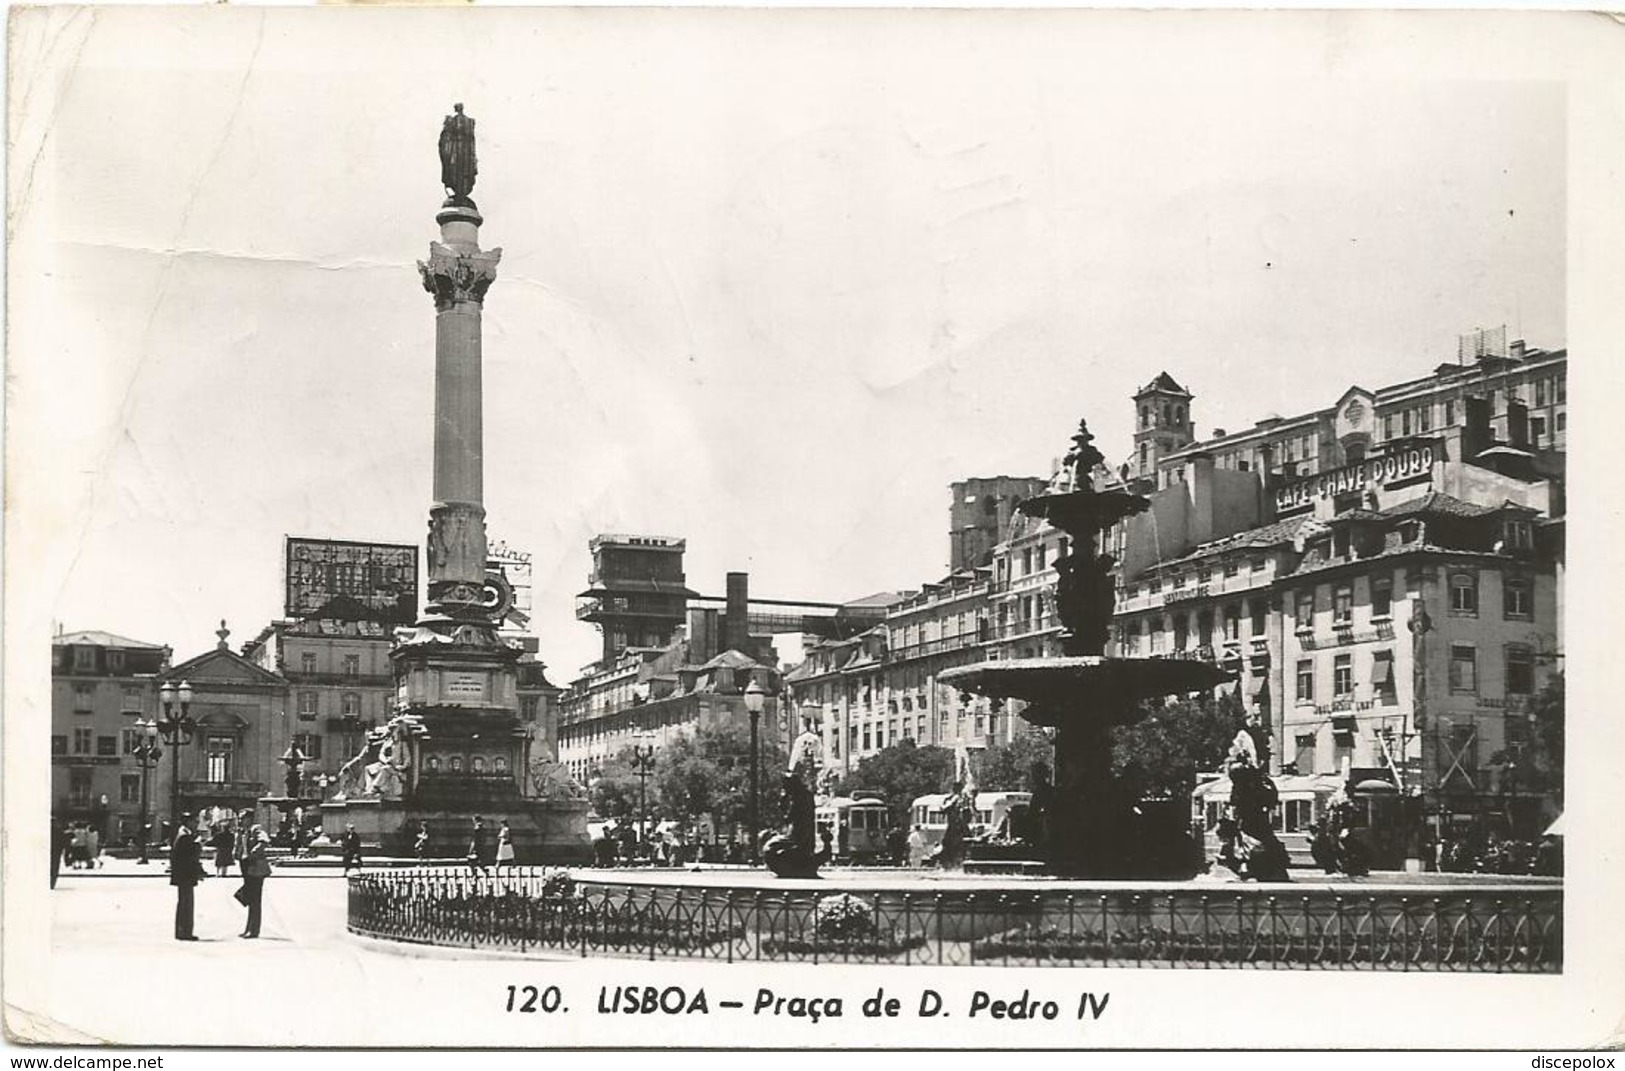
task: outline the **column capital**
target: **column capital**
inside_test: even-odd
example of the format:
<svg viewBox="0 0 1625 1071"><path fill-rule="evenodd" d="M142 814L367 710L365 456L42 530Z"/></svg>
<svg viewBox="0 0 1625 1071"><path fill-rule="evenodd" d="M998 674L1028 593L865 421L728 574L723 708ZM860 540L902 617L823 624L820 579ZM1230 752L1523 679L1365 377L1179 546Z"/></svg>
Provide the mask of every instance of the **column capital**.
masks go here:
<svg viewBox="0 0 1625 1071"><path fill-rule="evenodd" d="M482 304L485 293L496 277L496 271L502 252L500 248L487 251L464 252L441 242L431 242L429 260L417 262L424 289L434 296L437 311L445 311L457 305L467 303Z"/></svg>

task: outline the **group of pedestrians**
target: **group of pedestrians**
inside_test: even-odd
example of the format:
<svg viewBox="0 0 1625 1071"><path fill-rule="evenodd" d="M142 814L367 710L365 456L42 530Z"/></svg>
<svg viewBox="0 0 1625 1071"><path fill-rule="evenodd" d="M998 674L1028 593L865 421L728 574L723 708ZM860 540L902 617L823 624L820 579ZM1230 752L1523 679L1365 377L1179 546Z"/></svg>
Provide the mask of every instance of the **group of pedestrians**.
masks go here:
<svg viewBox="0 0 1625 1071"><path fill-rule="evenodd" d="M214 848L217 876L225 876L234 862L240 865L243 883L233 897L246 908L247 916L240 938L251 939L260 937L264 881L272 874L268 853L270 841L261 825L244 822L238 831L224 824L212 833L209 843ZM207 876L203 861L203 842L193 828L195 815L183 813L170 852L170 883L177 892L174 933L175 940L198 941L194 931L195 889Z"/></svg>

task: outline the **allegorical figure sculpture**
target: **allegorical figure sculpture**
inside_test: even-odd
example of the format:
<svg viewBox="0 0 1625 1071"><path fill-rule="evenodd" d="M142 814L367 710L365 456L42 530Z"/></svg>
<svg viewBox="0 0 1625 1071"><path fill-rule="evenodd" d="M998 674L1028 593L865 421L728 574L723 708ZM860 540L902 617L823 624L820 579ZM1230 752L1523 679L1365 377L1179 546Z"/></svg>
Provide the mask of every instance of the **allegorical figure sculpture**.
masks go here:
<svg viewBox="0 0 1625 1071"><path fill-rule="evenodd" d="M439 139L439 151L442 167L442 183L448 192L447 205L473 205L470 195L477 177L477 164L475 144L475 121L464 114L462 103L454 104L454 114L446 117Z"/></svg>
<svg viewBox="0 0 1625 1071"><path fill-rule="evenodd" d="M816 877L818 868L830 859L832 851L830 834L824 832L822 849L815 849L816 829L814 792L812 786L816 782L821 761L821 742L809 723L804 723L804 731L792 747L790 762L782 781L789 832L774 835L763 844L761 851L763 863L778 877Z"/></svg>

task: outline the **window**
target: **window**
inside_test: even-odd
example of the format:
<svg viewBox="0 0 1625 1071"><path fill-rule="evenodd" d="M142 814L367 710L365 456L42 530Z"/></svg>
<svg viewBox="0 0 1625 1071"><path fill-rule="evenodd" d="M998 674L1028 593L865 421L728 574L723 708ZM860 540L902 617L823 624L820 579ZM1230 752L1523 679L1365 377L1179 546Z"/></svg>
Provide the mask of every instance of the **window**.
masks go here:
<svg viewBox="0 0 1625 1071"><path fill-rule="evenodd" d="M1391 577L1383 576L1371 579L1371 605L1373 618L1385 618L1391 616L1393 581Z"/></svg>
<svg viewBox="0 0 1625 1071"><path fill-rule="evenodd" d="M300 656L300 669L303 674L315 674L317 671L317 655L313 652L303 652Z"/></svg>
<svg viewBox="0 0 1625 1071"><path fill-rule="evenodd" d="M1533 547L1532 527L1528 521L1523 519L1508 520L1504 526L1504 540L1507 548L1512 549L1527 550Z"/></svg>
<svg viewBox="0 0 1625 1071"><path fill-rule="evenodd" d="M119 673L123 671L125 666L125 652L121 650L108 650L106 655L107 663L107 669L109 673Z"/></svg>
<svg viewBox="0 0 1625 1071"><path fill-rule="evenodd" d="M69 799L70 805L81 807L87 806L91 803L92 789L92 772L90 768L78 767L69 770Z"/></svg>
<svg viewBox="0 0 1625 1071"><path fill-rule="evenodd" d="M1529 618L1532 613L1532 586L1529 579L1522 577L1507 577L1503 583L1504 618Z"/></svg>
<svg viewBox="0 0 1625 1071"><path fill-rule="evenodd" d="M472 758L471 765L471 772L475 774L483 774L486 769L486 761L484 756L477 755Z"/></svg>
<svg viewBox="0 0 1625 1071"><path fill-rule="evenodd" d="M539 706L539 696L525 696L520 698L520 712L523 719L527 721L534 721L537 717Z"/></svg>
<svg viewBox="0 0 1625 1071"><path fill-rule="evenodd" d="M310 732L294 734L293 741L304 755L311 760L320 760L322 756L323 737L320 733Z"/></svg>
<svg viewBox="0 0 1625 1071"><path fill-rule="evenodd" d="M1296 604L1296 626L1299 631L1307 631L1312 629L1314 613L1314 595L1312 591L1298 593Z"/></svg>
<svg viewBox="0 0 1625 1071"><path fill-rule="evenodd" d="M1224 614L1223 635L1226 640L1240 640L1240 607L1236 604L1231 604L1225 607Z"/></svg>
<svg viewBox="0 0 1625 1071"><path fill-rule="evenodd" d="M211 735L205 738L205 777L207 781L217 784L224 784L231 780L231 760L234 743L233 737L219 735Z"/></svg>
<svg viewBox="0 0 1625 1071"><path fill-rule="evenodd" d="M1346 626L1352 624L1353 594L1353 586L1351 582L1341 582L1334 588L1334 624Z"/></svg>
<svg viewBox="0 0 1625 1071"><path fill-rule="evenodd" d="M140 715L144 712L142 690L138 687L127 687L122 689L121 708L123 713Z"/></svg>
<svg viewBox="0 0 1625 1071"><path fill-rule="evenodd" d="M1561 404L1566 402L1566 377L1558 377L1556 381L1555 394L1556 402Z"/></svg>
<svg viewBox="0 0 1625 1071"><path fill-rule="evenodd" d="M1396 686L1393 671L1394 662L1391 651L1378 651L1374 653L1372 676L1373 697L1383 705L1394 705L1397 701Z"/></svg>
<svg viewBox="0 0 1625 1071"><path fill-rule="evenodd" d="M1148 581L1148 592L1152 594L1160 593L1162 587L1160 578L1155 578Z"/></svg>
<svg viewBox="0 0 1625 1071"><path fill-rule="evenodd" d="M1455 400L1446 400L1444 404L1445 426L1452 426L1456 423Z"/></svg>
<svg viewBox="0 0 1625 1071"><path fill-rule="evenodd" d="M1452 613L1464 615L1476 615L1478 606L1477 573L1453 573L1450 578L1451 606Z"/></svg>
<svg viewBox="0 0 1625 1071"><path fill-rule="evenodd" d="M1265 571L1267 563L1265 558L1261 557L1257 557L1250 560L1250 571L1257 573Z"/></svg>
<svg viewBox="0 0 1625 1071"><path fill-rule="evenodd" d="M1506 649L1506 683L1505 690L1508 695L1526 696L1534 693L1534 663L1533 652L1529 647L1521 645L1509 645Z"/></svg>
<svg viewBox="0 0 1625 1071"><path fill-rule="evenodd" d="M1426 433L1431 430L1431 419L1432 415L1431 406L1424 406L1419 411L1419 432Z"/></svg>
<svg viewBox="0 0 1625 1071"><path fill-rule="evenodd" d="M96 685L87 683L74 683L74 713L93 714Z"/></svg>
<svg viewBox="0 0 1625 1071"><path fill-rule="evenodd" d="M1312 733L1295 735L1295 764L1298 774L1309 774L1315 772L1316 735Z"/></svg>
<svg viewBox="0 0 1625 1071"><path fill-rule="evenodd" d="M318 695L315 691L300 691L298 698L298 717L302 720L313 720L317 717Z"/></svg>
<svg viewBox="0 0 1625 1071"><path fill-rule="evenodd" d="M95 647L74 647L73 667L76 672L95 672Z"/></svg>
<svg viewBox="0 0 1625 1071"><path fill-rule="evenodd" d="M93 730L87 726L73 729L73 754L78 755L88 755L92 752L94 734Z"/></svg>
<svg viewBox="0 0 1625 1071"><path fill-rule="evenodd" d="M353 677L359 675L359 656L355 654L348 654L343 657L343 669L344 675Z"/></svg>
<svg viewBox="0 0 1625 1071"><path fill-rule="evenodd" d="M865 725L862 729L862 749L866 752L872 749L871 731L869 726Z"/></svg>
<svg viewBox="0 0 1625 1071"><path fill-rule="evenodd" d="M1132 657L1139 654L1141 624L1136 621L1124 626L1124 642L1125 654Z"/></svg>
<svg viewBox="0 0 1625 1071"><path fill-rule="evenodd" d="M1228 560L1223 565L1223 576L1227 578L1236 576L1239 570L1239 563L1234 560Z"/></svg>
<svg viewBox="0 0 1625 1071"><path fill-rule="evenodd" d="M1178 614L1173 618L1174 646L1175 651L1183 651L1187 648L1189 635L1189 620L1184 614Z"/></svg>
<svg viewBox="0 0 1625 1071"><path fill-rule="evenodd" d="M1535 380L1534 391L1535 404L1538 408L1547 405L1547 381L1544 379Z"/></svg>
<svg viewBox="0 0 1625 1071"><path fill-rule="evenodd" d="M1421 534L1421 527L1419 522L1412 521L1403 523L1399 529L1402 542L1407 544L1419 541Z"/></svg>
<svg viewBox="0 0 1625 1071"><path fill-rule="evenodd" d="M341 715L348 717L361 717L361 698L358 693L346 692L341 694Z"/></svg>
<svg viewBox="0 0 1625 1071"><path fill-rule="evenodd" d="M1022 560L1023 564L1022 569L1023 575L1030 575L1033 571L1033 552L1031 548L1027 548L1023 550Z"/></svg>
<svg viewBox="0 0 1625 1071"><path fill-rule="evenodd" d="M101 735L96 738L96 753L98 757L116 757L118 753L118 738L113 735Z"/></svg>
<svg viewBox="0 0 1625 1071"><path fill-rule="evenodd" d="M141 779L139 774L120 774L120 802L124 804L138 803L140 799L140 783Z"/></svg>
<svg viewBox="0 0 1625 1071"><path fill-rule="evenodd" d="M1163 623L1161 618L1153 618L1148 625L1150 651L1153 655L1162 653L1165 646L1165 633L1163 629Z"/></svg>
<svg viewBox="0 0 1625 1071"><path fill-rule="evenodd" d="M1314 677L1312 660L1302 660L1297 663L1296 679L1297 683L1296 692L1297 701L1301 703L1312 703L1314 699Z"/></svg>
<svg viewBox="0 0 1625 1071"><path fill-rule="evenodd" d="M51 752L53 756L65 756L68 752L68 739L66 735L60 734L52 735L51 742Z"/></svg>
<svg viewBox="0 0 1625 1071"><path fill-rule="evenodd" d="M1412 434L1412 413L1409 409L1402 413L1402 435L1409 436Z"/></svg>
<svg viewBox="0 0 1625 1071"><path fill-rule="evenodd" d="M1352 655L1348 654L1336 655L1334 662L1334 695L1341 697L1351 696L1353 689L1352 666Z"/></svg>
<svg viewBox="0 0 1625 1071"><path fill-rule="evenodd" d="M1390 413L1383 416L1383 437L1386 439L1391 439L1395 437L1394 415Z"/></svg>
<svg viewBox="0 0 1625 1071"><path fill-rule="evenodd" d="M1449 672L1449 686L1452 693L1472 694L1477 692L1476 667L1476 648L1472 645L1455 644L1451 646L1451 656Z"/></svg>
<svg viewBox="0 0 1625 1071"><path fill-rule="evenodd" d="M1186 581L1185 574L1179 573L1174 576L1172 585L1175 590L1184 588Z"/></svg>
<svg viewBox="0 0 1625 1071"><path fill-rule="evenodd" d="M1267 603L1265 598L1261 597L1253 600L1250 605L1251 621L1251 635L1256 638L1263 638L1265 634L1267 613Z"/></svg>
<svg viewBox="0 0 1625 1071"><path fill-rule="evenodd" d="M1530 418L1530 435L1532 443L1538 447L1546 434L1547 427L1545 417L1537 417Z"/></svg>
<svg viewBox="0 0 1625 1071"><path fill-rule="evenodd" d="M499 774L506 774L508 771L508 761L505 755L497 755L493 761L493 767L495 772Z"/></svg>

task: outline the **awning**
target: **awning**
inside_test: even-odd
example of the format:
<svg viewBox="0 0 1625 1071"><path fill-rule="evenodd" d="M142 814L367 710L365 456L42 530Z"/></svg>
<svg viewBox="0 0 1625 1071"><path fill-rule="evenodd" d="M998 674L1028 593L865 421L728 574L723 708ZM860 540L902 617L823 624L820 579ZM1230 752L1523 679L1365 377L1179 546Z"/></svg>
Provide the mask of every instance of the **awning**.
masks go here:
<svg viewBox="0 0 1625 1071"><path fill-rule="evenodd" d="M1353 786L1355 793L1382 794L1398 793L1398 787L1390 781L1376 778L1370 778L1359 782Z"/></svg>
<svg viewBox="0 0 1625 1071"><path fill-rule="evenodd" d="M1372 684L1379 689L1392 683L1393 663L1392 657L1379 654L1375 659L1373 665Z"/></svg>

